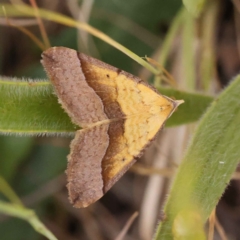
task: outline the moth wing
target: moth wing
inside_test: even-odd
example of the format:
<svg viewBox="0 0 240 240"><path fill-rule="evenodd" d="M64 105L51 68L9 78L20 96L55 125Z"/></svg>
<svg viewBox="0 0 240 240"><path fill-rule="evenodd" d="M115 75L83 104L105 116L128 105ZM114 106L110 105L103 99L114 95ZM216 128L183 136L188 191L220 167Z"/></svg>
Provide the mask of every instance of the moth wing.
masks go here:
<svg viewBox="0 0 240 240"><path fill-rule="evenodd" d="M104 106L104 110L108 118L113 120L109 125L108 133L109 137L109 145L103 159L102 168L102 172L104 183L104 192L108 191L117 180L130 168L137 158L141 156L143 149L147 147L162 127L167 119L177 107L178 103L171 99L158 93L157 90L147 84L137 77L93 58L80 53L78 55L81 62L82 70L89 84L99 96L103 102Z"/></svg>
<svg viewBox="0 0 240 240"><path fill-rule="evenodd" d="M92 88L87 82L84 74L82 70L81 62L76 51L68 48L62 47L54 47L48 49L42 53L42 63L46 71L48 76L52 83L54 87L55 92L57 95L60 103L71 119L74 123L82 127L84 127L92 123L106 119L107 117L103 109L104 109L102 101Z"/></svg>
<svg viewBox="0 0 240 240"><path fill-rule="evenodd" d="M67 187L68 189L70 202L76 207L86 207L96 201L103 196L104 192L103 193L104 184L102 176L102 160L106 152L109 143L108 128L108 124L103 124L105 125L97 126L92 128L79 130L76 133L75 137L71 143L70 147L71 151L68 157L67 179L68 181Z"/></svg>

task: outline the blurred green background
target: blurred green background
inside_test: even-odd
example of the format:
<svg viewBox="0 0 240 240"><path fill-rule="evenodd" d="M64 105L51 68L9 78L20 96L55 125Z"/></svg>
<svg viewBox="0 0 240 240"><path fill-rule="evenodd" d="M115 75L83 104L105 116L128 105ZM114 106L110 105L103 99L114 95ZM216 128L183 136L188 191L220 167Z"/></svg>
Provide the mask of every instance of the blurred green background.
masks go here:
<svg viewBox="0 0 240 240"><path fill-rule="evenodd" d="M66 157L69 151L70 138L26 137L0 136L0 173L8 182L28 207L33 208L41 219L53 232L60 239L113 239L133 212L138 208L129 198L129 193L122 193L123 196L117 196L117 190L129 182L129 190L133 191L134 184L130 182L134 177L133 173L128 173L124 180L117 184L116 190L107 194L101 201L107 212L106 214L102 208L94 207L90 210L84 209L80 210L74 209L69 210L70 206L67 201L67 192L65 186L66 181L64 172L67 164ZM171 0L167 1L161 0L133 0L128 2L117 0L98 0L93 2L89 22L93 26L105 33L140 56L151 56L161 42L173 18L182 4L180 0ZM47 78L40 62L41 50L25 35L14 28L0 26L0 74L4 76L26 78ZM98 58L112 65L137 75L141 67L122 53L102 41L91 36L88 47L77 48L81 40L76 29L70 28L53 23L45 22L49 38L52 46L64 46L79 50ZM29 224L21 220L0 215L0 235L2 240L10 240L45 239L35 232ZM112 229L106 229L98 234L91 236L86 229L95 223L82 223L86 216L91 215L102 218L100 225L104 227L103 221L110 222L109 215L115 218ZM76 7L77 1L54 1L37 1L41 7L71 16L72 12L71 5ZM27 28L39 37L39 31L37 26L31 26ZM79 0L79 9L83 3ZM76 217L77 212L80 212L80 217ZM51 189L51 182L55 188Z"/></svg>
<svg viewBox="0 0 240 240"><path fill-rule="evenodd" d="M53 137L0 136L0 175L4 177L27 207L34 209L41 220L54 234L59 239L93 239L106 240L115 239L134 211L139 211L146 196L145 188L148 182L148 177L139 175L130 171L98 202L86 209L74 209L68 201L65 171L71 138ZM217 13L212 14L210 7L205 9L207 13L199 22L193 18L189 20L192 32L185 32L186 36L194 37L188 42L176 35L172 44L172 50L170 54L169 69L178 83L182 81L189 71L195 73L196 79L192 79L194 88L185 84L182 90L189 91L201 90L205 94L215 95L226 85L231 78L239 72L240 63L237 45L238 41L235 30L235 23L240 23L239 18L234 18L234 14L237 8L229 1L220 0L217 4ZM41 0L37 1L39 7L67 15L76 19L83 15L88 23L106 34L138 55L153 57L159 54L162 45L175 17L182 7L182 0L133 0L129 1L113 0L87 0L83 1L69 0L64 1L56 0ZM0 75L12 77L36 79L46 79L46 75L40 63L41 51L31 39L17 29L9 27L4 20L0 22ZM80 31L51 22L44 21L45 26L52 46L63 46L76 49L151 82L153 78L134 61L119 51L100 40ZM231 214L240 207L239 194L239 181L232 181L218 208L219 219L230 234L238 239L240 235L238 224L239 220L238 216ZM0 214L0 239L7 240L40 240L45 238L33 230L31 226L25 221ZM203 36L207 36L209 23L206 16L214 16L216 21L210 32L210 37L214 36L214 45L203 45L214 52L214 67L205 73L209 76L208 89L203 91L202 75L199 69L195 70L195 65L199 66L204 59L199 42L204 41ZM153 233L161 211L157 209L149 221L148 214L140 211L140 217L146 221L153 222L151 232L142 235L138 220L134 222L124 239L129 240L137 239L148 240ZM26 28L40 38L38 25L26 23ZM170 153L160 152L169 159L174 157L175 150L182 147L181 143L174 150L170 148ZM153 148L145 157L150 163L155 153ZM193 126L191 125L184 140L187 146L189 136L192 132ZM159 197L160 210L165 199L165 195ZM152 144L158 149L164 142ZM184 66L187 73L182 70L186 58L189 64ZM168 184L164 184L162 189L166 192ZM7 2L0 0L0 5ZM5 199L1 194L0 199ZM193 62L191 52L194 56Z"/></svg>

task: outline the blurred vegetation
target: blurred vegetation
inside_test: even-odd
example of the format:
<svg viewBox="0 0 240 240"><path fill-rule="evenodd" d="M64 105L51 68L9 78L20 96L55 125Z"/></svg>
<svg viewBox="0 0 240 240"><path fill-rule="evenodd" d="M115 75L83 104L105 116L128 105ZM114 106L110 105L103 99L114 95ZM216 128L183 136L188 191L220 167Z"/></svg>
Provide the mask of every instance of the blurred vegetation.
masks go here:
<svg viewBox="0 0 240 240"><path fill-rule="evenodd" d="M91 25L141 57L148 56L157 60L173 74L177 84L170 86L160 78L148 72L126 55L103 41L75 28L71 28L54 22L44 21L52 46L64 46L81 51L151 82L164 94L177 99L183 98L186 102L166 125L173 126L196 122L207 109L207 113L202 119L178 173L165 209L167 217L157 232L156 239L174 239L190 239L205 239L203 225L223 193L237 164L239 133L238 95L239 77L209 106L212 101L229 80L238 73L240 66L235 34L231 32L235 22L238 27L239 19L232 20L223 10L238 11L237 5L212 0L206 3L202 0L192 1L184 1L185 8L181 1L171 0L133 0L126 3L119 0L77 1L73 0L61 1L38 1L38 6L80 20L85 19ZM148 177L144 177L132 172L127 173L100 201L86 209L73 209L68 202L64 172L67 164L66 157L69 151L70 138L44 137L9 136L3 123L0 127L6 135L0 136L0 174L14 190L18 197L11 193L11 188L0 180L0 211L8 215L0 215L0 235L3 240L22 239L46 239L34 230L42 231L41 221L59 239L115 239L132 214L140 209ZM55 120L61 118L58 124L64 123L65 130L73 131L75 126L69 125L68 119L57 105L55 96L51 95L51 87L36 91L35 102L31 101L30 92L26 90L24 97L18 99L20 86L8 89L3 85L9 80L3 77L0 80L0 120L5 123L25 126L33 115L32 128L36 127L33 121L46 120L45 115L53 114L51 119L43 125L56 127ZM24 34L6 24L2 7L1 9L0 46L0 75L19 78L40 79L47 79L40 62L41 49ZM138 222L135 222L124 239L148 239L139 233ZM20 216L31 224L31 213L27 208L34 209L34 220L38 222L35 230L26 222L9 216ZM40 36L38 26L27 21L21 24L38 37ZM11 118L7 114L14 99L18 104ZM11 213L7 211L6 198L15 204ZM238 236L237 227L230 232L227 224L226 227L229 236ZM20 114L27 108L30 114L27 118ZM26 207L21 206L19 215L18 196ZM188 217L197 220L191 225ZM195 163L201 158L200 166ZM226 212L224 217L232 218ZM7 10L7 17L12 14ZM43 95L46 99L40 102ZM193 227L199 230L192 232Z"/></svg>

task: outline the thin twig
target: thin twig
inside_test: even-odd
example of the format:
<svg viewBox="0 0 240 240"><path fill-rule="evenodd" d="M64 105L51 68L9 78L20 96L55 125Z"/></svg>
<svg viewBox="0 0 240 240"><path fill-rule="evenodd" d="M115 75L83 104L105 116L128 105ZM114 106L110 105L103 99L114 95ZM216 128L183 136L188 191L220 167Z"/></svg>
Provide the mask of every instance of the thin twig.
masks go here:
<svg viewBox="0 0 240 240"><path fill-rule="evenodd" d="M216 214L215 209L214 209L211 214L209 218L209 227L208 236L208 240L213 240L214 234L214 228L216 220Z"/></svg>
<svg viewBox="0 0 240 240"><path fill-rule="evenodd" d="M123 240L127 232L133 223L135 219L136 219L139 214L138 212L133 213L135 214L131 214L133 215L129 218L124 227L117 237L116 236L115 240Z"/></svg>
<svg viewBox="0 0 240 240"><path fill-rule="evenodd" d="M39 14L38 7L35 0L29 0L31 4L34 9L35 14L36 18L36 19L38 22L39 27L43 40L44 44L46 49L51 47L51 45L47 35L46 30L43 23L41 18L38 16L40 16Z"/></svg>
<svg viewBox="0 0 240 240"><path fill-rule="evenodd" d="M228 240L227 236L224 230L219 221L217 217L215 219L215 225L216 229L218 232L222 240Z"/></svg>

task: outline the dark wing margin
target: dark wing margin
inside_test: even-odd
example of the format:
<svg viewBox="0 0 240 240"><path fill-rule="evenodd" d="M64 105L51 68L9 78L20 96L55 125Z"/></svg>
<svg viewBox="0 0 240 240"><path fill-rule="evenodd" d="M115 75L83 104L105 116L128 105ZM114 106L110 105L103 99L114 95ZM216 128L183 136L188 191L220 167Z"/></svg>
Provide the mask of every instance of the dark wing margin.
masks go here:
<svg viewBox="0 0 240 240"><path fill-rule="evenodd" d="M70 147L71 151L68 157L68 163L67 174L68 182L67 186L69 193L69 198L71 203L76 207L86 207L96 201L103 196L103 192L104 184L102 177L102 161L108 147L109 143L108 128L108 124L103 124L103 125L77 131L75 137L72 142Z"/></svg>

